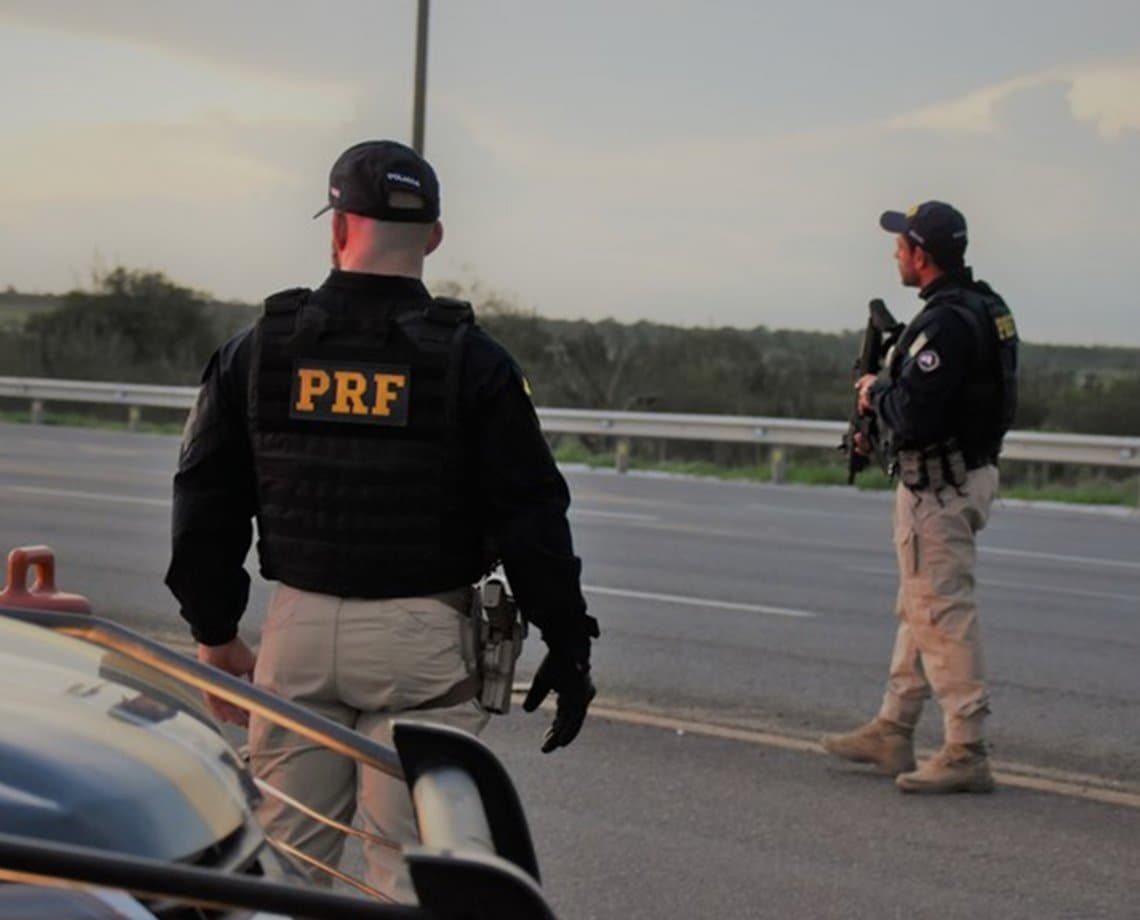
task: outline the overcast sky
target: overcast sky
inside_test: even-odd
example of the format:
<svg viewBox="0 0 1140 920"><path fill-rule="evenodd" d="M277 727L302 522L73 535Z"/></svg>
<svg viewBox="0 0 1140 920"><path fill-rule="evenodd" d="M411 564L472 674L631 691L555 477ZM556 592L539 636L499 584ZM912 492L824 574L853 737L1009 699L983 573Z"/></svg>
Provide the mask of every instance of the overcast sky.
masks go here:
<svg viewBox="0 0 1140 920"><path fill-rule="evenodd" d="M890 237L876 227L880 211L938 197L957 204L971 223L970 262L1009 299L1027 340L1140 346L1140 3L1001 0L956 3L682 0L433 0L426 149L441 176L446 240L429 262L429 279L477 282L550 316L835 330L860 326L869 297L882 295L902 317L914 312L914 294L898 287ZM343 147L370 136L410 140L415 0L0 0L0 96L6 132L0 151L0 286L57 292L87 282L95 265L161 269L181 283L227 298L256 301L277 288L319 283L328 269L327 222L308 218L324 200L328 168Z"/></svg>

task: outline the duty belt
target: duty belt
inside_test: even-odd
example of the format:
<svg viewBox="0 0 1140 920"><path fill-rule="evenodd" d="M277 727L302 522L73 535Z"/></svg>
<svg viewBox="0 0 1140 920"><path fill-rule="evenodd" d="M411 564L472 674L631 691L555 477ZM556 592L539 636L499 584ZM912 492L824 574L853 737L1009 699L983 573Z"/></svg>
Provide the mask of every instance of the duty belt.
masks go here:
<svg viewBox="0 0 1140 920"><path fill-rule="evenodd" d="M947 486L958 489L965 485L968 472L996 462L996 453L964 451L954 438L922 448L901 449L896 453L895 468L901 482L913 491L920 491L928 488L936 492Z"/></svg>

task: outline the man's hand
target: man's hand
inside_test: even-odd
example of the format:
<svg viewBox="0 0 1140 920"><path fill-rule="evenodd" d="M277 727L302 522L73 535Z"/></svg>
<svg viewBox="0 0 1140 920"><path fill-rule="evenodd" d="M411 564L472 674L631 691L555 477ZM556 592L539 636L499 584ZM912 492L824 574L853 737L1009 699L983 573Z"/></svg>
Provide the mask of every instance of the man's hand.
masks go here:
<svg viewBox="0 0 1140 920"><path fill-rule="evenodd" d="M533 712L553 690L557 695L556 713L552 724L545 734L541 749L543 753L548 753L560 747L569 745L578 734L586 716L589 705L597 692L589 676L589 666L562 655L549 651L538 668L523 704L525 712Z"/></svg>
<svg viewBox="0 0 1140 920"><path fill-rule="evenodd" d="M230 642L217 646L198 645L197 654L198 661L212 666L237 677L251 679L256 662L256 656L241 638L236 637ZM211 713L220 721L242 726L248 726L249 716L247 711L204 692L205 702Z"/></svg>
<svg viewBox="0 0 1140 920"><path fill-rule="evenodd" d="M872 405L869 391L871 386L877 379L876 375L872 374L863 374L856 382L854 387L858 394L858 400L857 404L858 412L863 415L869 415L872 411Z"/></svg>

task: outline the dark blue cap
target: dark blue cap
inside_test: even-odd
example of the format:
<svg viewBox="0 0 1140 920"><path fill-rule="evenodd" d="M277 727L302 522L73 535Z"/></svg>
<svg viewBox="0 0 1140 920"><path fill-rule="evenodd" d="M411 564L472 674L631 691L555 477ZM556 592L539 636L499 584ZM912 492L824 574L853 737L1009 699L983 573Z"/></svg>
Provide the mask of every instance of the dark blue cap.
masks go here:
<svg viewBox="0 0 1140 920"><path fill-rule="evenodd" d="M941 264L939 257L950 262L961 259L968 243L966 220L963 215L951 205L938 201L928 201L910 208L907 212L885 211L880 218L880 226L887 231L905 236L913 244L919 246L932 255Z"/></svg>

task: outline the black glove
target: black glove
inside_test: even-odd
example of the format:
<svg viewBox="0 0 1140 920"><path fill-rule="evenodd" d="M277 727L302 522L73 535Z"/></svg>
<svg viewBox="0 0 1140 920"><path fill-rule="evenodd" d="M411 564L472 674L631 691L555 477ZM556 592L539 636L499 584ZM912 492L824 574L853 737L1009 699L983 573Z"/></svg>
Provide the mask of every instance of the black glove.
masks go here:
<svg viewBox="0 0 1140 920"><path fill-rule="evenodd" d="M589 665L549 650L534 676L522 708L527 712L532 712L539 706L552 690L557 694L556 714L552 724L545 734L541 750L544 754L570 744L580 731L590 703L597 693L589 674Z"/></svg>

